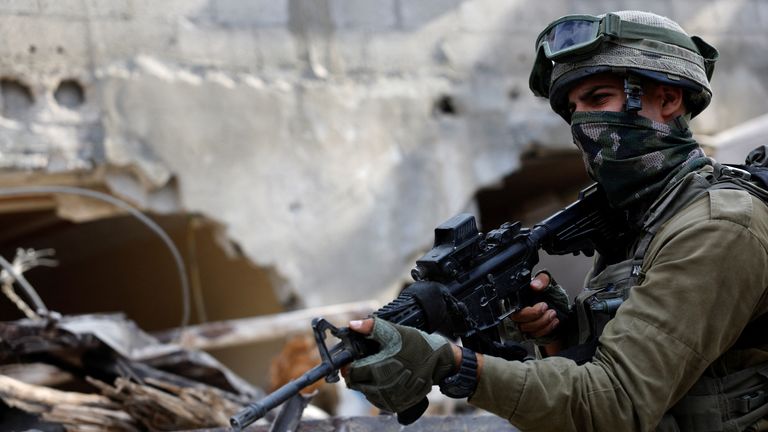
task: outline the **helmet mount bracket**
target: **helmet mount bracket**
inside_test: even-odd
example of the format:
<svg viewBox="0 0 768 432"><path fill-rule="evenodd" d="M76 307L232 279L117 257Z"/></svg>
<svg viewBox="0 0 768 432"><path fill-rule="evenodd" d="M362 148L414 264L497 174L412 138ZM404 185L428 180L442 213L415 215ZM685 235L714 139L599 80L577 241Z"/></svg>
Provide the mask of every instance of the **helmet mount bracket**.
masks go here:
<svg viewBox="0 0 768 432"><path fill-rule="evenodd" d="M642 108L642 102L641 97L644 95L641 81L632 75L629 75L624 78L624 91L626 95L626 100L624 108L625 111L631 113L638 113Z"/></svg>

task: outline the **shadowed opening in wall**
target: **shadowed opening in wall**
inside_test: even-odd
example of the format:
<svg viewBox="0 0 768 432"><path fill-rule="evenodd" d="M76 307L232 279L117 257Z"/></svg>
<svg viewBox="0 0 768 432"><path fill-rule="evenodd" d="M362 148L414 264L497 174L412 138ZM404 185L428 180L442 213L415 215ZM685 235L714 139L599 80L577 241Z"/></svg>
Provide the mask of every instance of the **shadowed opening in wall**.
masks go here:
<svg viewBox="0 0 768 432"><path fill-rule="evenodd" d="M31 90L28 85L14 78L5 77L0 79L0 86L1 106L0 113L5 117L15 119L23 119L28 113L34 103L34 98Z"/></svg>
<svg viewBox="0 0 768 432"><path fill-rule="evenodd" d="M182 305L178 274L171 255L161 241L135 218L123 215L76 223L59 218L50 199L31 199L0 200L0 254L12 262L18 249L42 251L52 249L58 266L33 268L23 274L49 309L66 315L122 312L146 331L159 331L178 326L182 315ZM275 294L273 284L276 279L271 269L255 266L222 239L220 225L197 214L149 215L171 238L183 256L187 266L192 294L192 324L235 319L282 312L284 308ZM264 385L270 355L280 348L277 342L249 345L217 350L212 353L244 378L258 385ZM3 294L0 298L0 320L8 321L24 318L24 312ZM18 289L19 297L24 298L24 294Z"/></svg>
<svg viewBox="0 0 768 432"><path fill-rule="evenodd" d="M523 225L528 227L546 218L576 200L581 189L592 183L585 171L581 155L578 151L537 149L526 153L521 157L521 167L495 185L478 191L475 197L479 213L479 222L482 230L486 232L495 228L507 221L521 221ZM591 258L581 256L549 256L542 252L538 268L547 268L568 291L572 295L581 289L584 276L592 264Z"/></svg>
<svg viewBox="0 0 768 432"><path fill-rule="evenodd" d="M444 95L435 100L433 108L433 115L443 115L454 116L459 114L459 110L453 97L448 95Z"/></svg>
<svg viewBox="0 0 768 432"><path fill-rule="evenodd" d="M85 92L83 87L77 80L71 79L65 79L59 84L54 93L54 97L59 105L67 108L74 109L82 105L85 101Z"/></svg>

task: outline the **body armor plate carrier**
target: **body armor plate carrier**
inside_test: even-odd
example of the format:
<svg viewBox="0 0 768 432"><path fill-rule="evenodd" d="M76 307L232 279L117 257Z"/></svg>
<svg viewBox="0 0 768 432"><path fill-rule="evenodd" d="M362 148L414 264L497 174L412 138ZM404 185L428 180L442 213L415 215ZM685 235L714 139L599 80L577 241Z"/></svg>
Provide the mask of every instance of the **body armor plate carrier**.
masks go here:
<svg viewBox="0 0 768 432"><path fill-rule="evenodd" d="M763 146L750 153L746 165L734 166L717 164L689 175L673 188L662 195L645 215L641 231L625 260L607 265L602 257L598 257L584 289L574 300L574 312L578 325L578 334L570 337L574 346L557 355L570 358L581 364L592 359L598 345L598 340L605 326L615 315L619 307L630 295L632 287L642 283L645 275L642 270L643 259L655 235L662 226L681 210L705 194L721 189L734 189L746 191L768 205L768 146ZM754 430L750 426L768 417L768 364L762 364L717 378L703 376L678 403L666 413L657 431L733 431ZM762 316L750 323L736 343L735 348L759 347L768 344L765 328L768 317Z"/></svg>

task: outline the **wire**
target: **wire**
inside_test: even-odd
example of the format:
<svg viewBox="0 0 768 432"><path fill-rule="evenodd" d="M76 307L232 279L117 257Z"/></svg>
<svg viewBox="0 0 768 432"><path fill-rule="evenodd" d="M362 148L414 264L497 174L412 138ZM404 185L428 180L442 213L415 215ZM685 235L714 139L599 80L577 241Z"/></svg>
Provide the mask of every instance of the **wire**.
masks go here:
<svg viewBox="0 0 768 432"><path fill-rule="evenodd" d="M9 281L4 283L0 289L12 303L14 303L17 307L27 318L37 320L41 317L31 309L27 304L16 292L13 285L13 281Z"/></svg>
<svg viewBox="0 0 768 432"><path fill-rule="evenodd" d="M8 272L10 276L14 278L24 290L27 297L34 305L36 313L40 315L48 315L49 310L30 283L26 279L21 272L17 272L13 265L9 262L0 254L0 265Z"/></svg>
<svg viewBox="0 0 768 432"><path fill-rule="evenodd" d="M197 257L197 248L195 236L195 232L199 222L199 216L193 216L187 220L187 246L188 244L187 254L190 265L191 284L196 313L199 321L202 323L208 322L204 297L201 284L199 267Z"/></svg>
<svg viewBox="0 0 768 432"><path fill-rule="evenodd" d="M182 297L182 317L181 326L185 327L189 324L190 312L190 291L187 273L181 254L166 232L156 223L140 211L125 201L105 193L83 188L67 186L24 186L20 187L0 187L0 197L49 194L66 194L82 196L107 202L126 211L143 223L159 237L167 247L172 255L179 274ZM10 264L3 258L0 263L8 271L19 281L25 289L30 289L34 295L29 297L34 300L35 296L44 309L45 306L26 280L14 270L5 266ZM27 286L23 285L26 281Z"/></svg>

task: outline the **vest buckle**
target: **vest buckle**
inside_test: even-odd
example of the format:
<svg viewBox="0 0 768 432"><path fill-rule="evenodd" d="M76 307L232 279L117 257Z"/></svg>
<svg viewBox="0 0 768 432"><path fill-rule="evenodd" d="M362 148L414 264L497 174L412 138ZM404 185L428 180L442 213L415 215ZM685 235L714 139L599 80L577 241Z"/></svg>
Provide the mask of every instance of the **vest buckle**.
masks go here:
<svg viewBox="0 0 768 432"><path fill-rule="evenodd" d="M735 408L740 414L744 414L748 413L752 411L758 407L764 404L768 398L766 392L762 390L738 397L735 401Z"/></svg>
<svg viewBox="0 0 768 432"><path fill-rule="evenodd" d="M746 181L749 181L752 175L747 171L743 169L737 168L736 167L723 165L721 170L721 174L733 178L737 178L742 179Z"/></svg>

